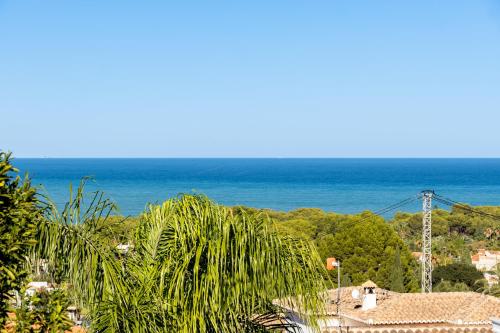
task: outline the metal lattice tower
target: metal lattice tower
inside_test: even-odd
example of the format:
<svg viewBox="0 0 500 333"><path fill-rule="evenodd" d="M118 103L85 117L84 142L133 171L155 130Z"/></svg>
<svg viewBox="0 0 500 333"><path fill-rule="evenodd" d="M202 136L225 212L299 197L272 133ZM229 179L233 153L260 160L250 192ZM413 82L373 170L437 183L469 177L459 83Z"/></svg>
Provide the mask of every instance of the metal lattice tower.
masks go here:
<svg viewBox="0 0 500 333"><path fill-rule="evenodd" d="M423 223L422 246L422 274L421 289L422 293L432 293L432 254L431 250L432 246L431 240L432 210L432 198L435 192L430 190L426 190L422 192L423 204Z"/></svg>

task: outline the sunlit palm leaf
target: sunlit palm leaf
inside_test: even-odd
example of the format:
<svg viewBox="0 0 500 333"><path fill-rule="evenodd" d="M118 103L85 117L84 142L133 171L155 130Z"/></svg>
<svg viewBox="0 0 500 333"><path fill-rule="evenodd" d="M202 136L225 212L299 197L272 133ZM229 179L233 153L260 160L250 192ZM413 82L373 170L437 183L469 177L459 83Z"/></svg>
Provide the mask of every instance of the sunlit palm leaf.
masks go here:
<svg viewBox="0 0 500 333"><path fill-rule="evenodd" d="M247 325L261 311L268 311L273 299L299 295L301 302L293 305L301 307L303 313L317 313L322 310L323 303L319 296L324 289L321 264L314 248L307 244L297 240L279 237L268 228L263 216L247 214L243 212L235 213L230 209L215 204L203 197L195 196L184 196L177 199L168 201L160 206L151 206L142 219L140 235L155 235L150 238L139 238L137 242L149 251L161 264L160 270L164 272L165 298L169 299L179 326L178 331L191 332L253 331L258 325Z"/></svg>
<svg viewBox="0 0 500 333"><path fill-rule="evenodd" d="M84 203L83 182L61 213L52 203L47 206L45 219L40 225L36 250L37 257L48 259L52 266L58 267L77 292L81 305L88 309L93 330L100 332L259 332L282 329L292 332L297 328L286 321L280 308L272 304L274 299L294 299L293 305L306 314L321 313L324 303L320 296L324 290L322 265L314 247L301 241L280 237L271 230L264 216L248 214L217 205L202 196L183 196L149 208L142 216L136 234L135 248L126 255L119 255L111 245L103 242L99 234L114 206L99 193L94 194L89 205ZM314 325L314 315L304 319Z"/></svg>

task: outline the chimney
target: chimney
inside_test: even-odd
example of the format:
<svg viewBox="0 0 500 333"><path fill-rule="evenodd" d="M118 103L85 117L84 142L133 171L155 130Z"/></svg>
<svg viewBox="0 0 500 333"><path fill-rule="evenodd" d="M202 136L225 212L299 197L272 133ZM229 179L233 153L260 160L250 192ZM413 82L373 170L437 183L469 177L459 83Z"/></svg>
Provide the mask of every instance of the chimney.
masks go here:
<svg viewBox="0 0 500 333"><path fill-rule="evenodd" d="M376 295L375 290L377 287L375 283L369 280L368 281L362 284L364 291L362 307L362 311L366 311L377 307L377 299Z"/></svg>

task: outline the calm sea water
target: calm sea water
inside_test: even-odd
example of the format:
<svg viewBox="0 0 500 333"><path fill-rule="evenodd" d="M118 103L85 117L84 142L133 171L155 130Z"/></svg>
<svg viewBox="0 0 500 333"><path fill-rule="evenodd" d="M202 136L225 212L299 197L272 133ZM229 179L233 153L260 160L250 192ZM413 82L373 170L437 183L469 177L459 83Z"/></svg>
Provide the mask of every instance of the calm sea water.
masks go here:
<svg viewBox="0 0 500 333"><path fill-rule="evenodd" d="M301 207L317 207L330 211L345 213L354 213L369 209L377 210L417 194L424 189L434 189L437 193L455 200L476 205L500 205L500 159L22 159L15 159L14 164L24 172L29 172L35 185L42 185L55 202L62 204L67 200L69 184L77 184L82 177L90 175L94 179L88 186L89 190L102 190L117 203L122 214L135 215L142 211L148 202L159 202L181 193L203 193L218 202L227 205L242 205L288 211ZM403 207L407 212L420 209L419 202Z"/></svg>

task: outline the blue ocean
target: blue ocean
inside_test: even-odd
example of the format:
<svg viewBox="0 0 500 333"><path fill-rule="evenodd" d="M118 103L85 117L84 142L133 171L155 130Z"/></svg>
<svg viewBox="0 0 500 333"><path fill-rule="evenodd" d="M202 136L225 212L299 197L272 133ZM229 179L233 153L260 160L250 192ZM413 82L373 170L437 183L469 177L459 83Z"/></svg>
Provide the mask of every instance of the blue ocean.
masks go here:
<svg viewBox="0 0 500 333"><path fill-rule="evenodd" d="M417 194L424 189L433 189L439 194L454 200L475 205L500 205L500 159L227 159L223 158L197 159L60 159L56 158L28 159L17 158L13 162L22 172L28 172L34 185L40 186L55 202L62 205L68 199L69 184L77 185L82 178L88 176L92 178L87 187L88 191L101 190L118 205L120 214L135 215L143 211L148 203L158 203L182 193L201 193L224 205L241 205L287 211L303 207L315 207L334 212L345 213L356 213L366 210L378 210ZM415 211L420 210L420 203L414 202L400 210Z"/></svg>

